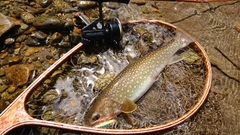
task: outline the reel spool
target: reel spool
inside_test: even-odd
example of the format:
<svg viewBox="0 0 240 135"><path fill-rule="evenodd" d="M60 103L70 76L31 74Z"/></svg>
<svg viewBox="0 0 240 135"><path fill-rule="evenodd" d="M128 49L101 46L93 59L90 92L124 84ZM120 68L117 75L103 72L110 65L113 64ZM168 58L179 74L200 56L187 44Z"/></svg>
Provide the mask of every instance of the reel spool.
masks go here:
<svg viewBox="0 0 240 135"><path fill-rule="evenodd" d="M102 2L105 2L105 0L100 0L102 1L98 1L99 5L99 18L92 22L91 23L87 21L87 20L79 11L78 15L87 26L85 26L82 30L82 41L80 41L84 44L96 44L96 43L101 45L102 44L106 44L114 46L118 45L122 38L122 26L118 18L116 18L116 17L110 20L109 19L105 25L103 19L102 6ZM113 0L113 2L127 3L130 1L128 0L122 0L116 1L118 0Z"/></svg>

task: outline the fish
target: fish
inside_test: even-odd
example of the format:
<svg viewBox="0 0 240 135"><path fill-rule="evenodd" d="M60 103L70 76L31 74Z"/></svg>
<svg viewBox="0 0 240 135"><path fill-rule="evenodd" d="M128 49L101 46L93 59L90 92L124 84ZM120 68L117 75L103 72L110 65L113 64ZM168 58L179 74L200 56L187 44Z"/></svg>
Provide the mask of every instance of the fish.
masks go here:
<svg viewBox="0 0 240 135"><path fill-rule="evenodd" d="M92 127L101 127L103 122L107 122L114 118L121 113L129 114L136 110L137 106L135 102L143 96L153 84L157 79L159 75L166 65L168 65L176 52L180 49L185 47L194 41L181 32L176 30L176 34L174 38L173 42L172 42L157 49L134 61L127 66L111 81L93 101L87 109L83 117L84 125Z"/></svg>

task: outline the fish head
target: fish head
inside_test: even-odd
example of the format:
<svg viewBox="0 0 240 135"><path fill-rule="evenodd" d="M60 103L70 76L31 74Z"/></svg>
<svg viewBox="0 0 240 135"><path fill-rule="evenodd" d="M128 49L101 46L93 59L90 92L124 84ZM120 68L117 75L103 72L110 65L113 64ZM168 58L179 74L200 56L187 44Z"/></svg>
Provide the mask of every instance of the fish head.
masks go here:
<svg viewBox="0 0 240 135"><path fill-rule="evenodd" d="M112 119L116 116L121 113L120 109L121 105L116 102L115 102L112 100L107 98L100 102L97 101L90 106L86 112L84 118L84 122L86 126L97 127L101 124L106 122Z"/></svg>

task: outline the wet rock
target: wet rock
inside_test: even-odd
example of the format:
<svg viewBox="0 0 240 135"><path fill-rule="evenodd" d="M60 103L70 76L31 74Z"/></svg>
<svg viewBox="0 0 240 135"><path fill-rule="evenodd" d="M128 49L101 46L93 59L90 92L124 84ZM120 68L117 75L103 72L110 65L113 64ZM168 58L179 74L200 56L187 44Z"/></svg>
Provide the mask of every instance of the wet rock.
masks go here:
<svg viewBox="0 0 240 135"><path fill-rule="evenodd" d="M20 24L19 33L25 32L29 27L28 25L22 22Z"/></svg>
<svg viewBox="0 0 240 135"><path fill-rule="evenodd" d="M14 57L10 57L8 60L9 64L12 64L21 62L23 58L22 56L12 56Z"/></svg>
<svg viewBox="0 0 240 135"><path fill-rule="evenodd" d="M53 56L51 55L46 55L46 59L50 60Z"/></svg>
<svg viewBox="0 0 240 135"><path fill-rule="evenodd" d="M65 21L57 17L53 16L39 16L38 18L37 16L33 22L33 26L34 26L41 29L54 29L63 28L65 23Z"/></svg>
<svg viewBox="0 0 240 135"><path fill-rule="evenodd" d="M19 43L23 42L26 38L27 36L23 34L19 36L16 40L16 42L20 42Z"/></svg>
<svg viewBox="0 0 240 135"><path fill-rule="evenodd" d="M77 5L78 5L79 8L83 9L87 9L92 8L97 6L97 3L92 1L79 1Z"/></svg>
<svg viewBox="0 0 240 135"><path fill-rule="evenodd" d="M57 45L62 41L63 37L60 33L56 32L50 37L49 44L52 45Z"/></svg>
<svg viewBox="0 0 240 135"><path fill-rule="evenodd" d="M0 36L6 32L7 31L14 26L14 22L9 18L1 13L0 14Z"/></svg>
<svg viewBox="0 0 240 135"><path fill-rule="evenodd" d="M8 85L4 84L0 84L0 93L4 92L8 87Z"/></svg>
<svg viewBox="0 0 240 135"><path fill-rule="evenodd" d="M9 93L6 91L4 91L1 95L1 99L6 101L15 99L23 90L24 89L20 89L18 90L13 93Z"/></svg>
<svg viewBox="0 0 240 135"><path fill-rule="evenodd" d="M38 0L38 2L41 6L45 8L45 7L49 6L52 2L54 0Z"/></svg>
<svg viewBox="0 0 240 135"><path fill-rule="evenodd" d="M1 59L3 59L7 57L8 56L8 52L3 52L0 56Z"/></svg>
<svg viewBox="0 0 240 135"><path fill-rule="evenodd" d="M18 88L12 85L11 84L9 88L8 86L7 92L10 93L14 93L16 90Z"/></svg>
<svg viewBox="0 0 240 135"><path fill-rule="evenodd" d="M138 5L142 5L146 4L146 0L131 0L131 3L138 4Z"/></svg>
<svg viewBox="0 0 240 135"><path fill-rule="evenodd" d="M35 18L34 15L30 14L32 13L26 12L22 12L20 15L21 19L26 23L29 24L33 22Z"/></svg>
<svg viewBox="0 0 240 135"><path fill-rule="evenodd" d="M42 67L42 63L38 61L35 61L31 63L36 67Z"/></svg>
<svg viewBox="0 0 240 135"><path fill-rule="evenodd" d="M237 24L236 24L235 28L239 33L240 31L240 23L239 23Z"/></svg>
<svg viewBox="0 0 240 135"><path fill-rule="evenodd" d="M42 40L46 39L48 35L41 31L37 31L33 33L30 35L40 40Z"/></svg>
<svg viewBox="0 0 240 135"><path fill-rule="evenodd" d="M30 47L25 51L24 56L26 56L27 57L32 55L40 51L41 49L41 47Z"/></svg>
<svg viewBox="0 0 240 135"><path fill-rule="evenodd" d="M34 69L35 69L34 65L30 64L17 64L6 68L5 73L6 73L6 77L11 81L14 87L17 87L23 85L27 83L31 80L34 73Z"/></svg>
<svg viewBox="0 0 240 135"><path fill-rule="evenodd" d="M5 38L4 44L7 45L13 44L15 41L15 39L13 38L7 38L6 40Z"/></svg>
<svg viewBox="0 0 240 135"><path fill-rule="evenodd" d="M52 65L54 62L53 58L52 60L51 58L48 62L49 65Z"/></svg>
<svg viewBox="0 0 240 135"><path fill-rule="evenodd" d="M42 99L42 103L45 104L53 103L55 100L59 98L59 95L57 91L53 89L48 91L42 96L43 98Z"/></svg>
<svg viewBox="0 0 240 135"><path fill-rule="evenodd" d="M5 75L5 73L3 69L1 67L0 72L0 77Z"/></svg>
<svg viewBox="0 0 240 135"><path fill-rule="evenodd" d="M67 28L72 29L74 25L74 24L73 20L74 16L73 14L66 14L62 15L61 19L65 21L64 28Z"/></svg>
<svg viewBox="0 0 240 135"><path fill-rule="evenodd" d="M30 37L29 37L25 40L25 44L29 46L38 46L42 44L36 39L31 37Z"/></svg>
<svg viewBox="0 0 240 135"><path fill-rule="evenodd" d="M2 112L7 106L4 100L0 100L0 112Z"/></svg>
<svg viewBox="0 0 240 135"><path fill-rule="evenodd" d="M68 4L68 3L62 0L54 0L53 3L53 4L56 8L56 10L57 8L59 12L63 12L67 9L73 8Z"/></svg>
<svg viewBox="0 0 240 135"><path fill-rule="evenodd" d="M111 9L116 9L120 8L120 4L116 2L107 2L106 1L105 6Z"/></svg>

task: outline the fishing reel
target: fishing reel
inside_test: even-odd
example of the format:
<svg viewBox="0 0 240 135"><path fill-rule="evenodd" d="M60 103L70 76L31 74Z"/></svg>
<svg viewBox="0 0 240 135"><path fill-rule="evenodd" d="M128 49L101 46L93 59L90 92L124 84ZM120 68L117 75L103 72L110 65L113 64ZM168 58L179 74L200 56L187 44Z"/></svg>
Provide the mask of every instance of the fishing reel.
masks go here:
<svg viewBox="0 0 240 135"><path fill-rule="evenodd" d="M122 26L118 18L114 18L110 20L107 21L105 25L103 19L102 7L102 3L105 2L113 2L126 3L126 4L130 1L128 0L96 0L97 3L98 1L99 9L99 18L94 21L90 23L79 11L78 15L79 17L86 25L83 29L82 27L82 41L80 41L84 44L97 44L95 43L102 45L100 44L116 45L114 46L118 45L122 38Z"/></svg>

